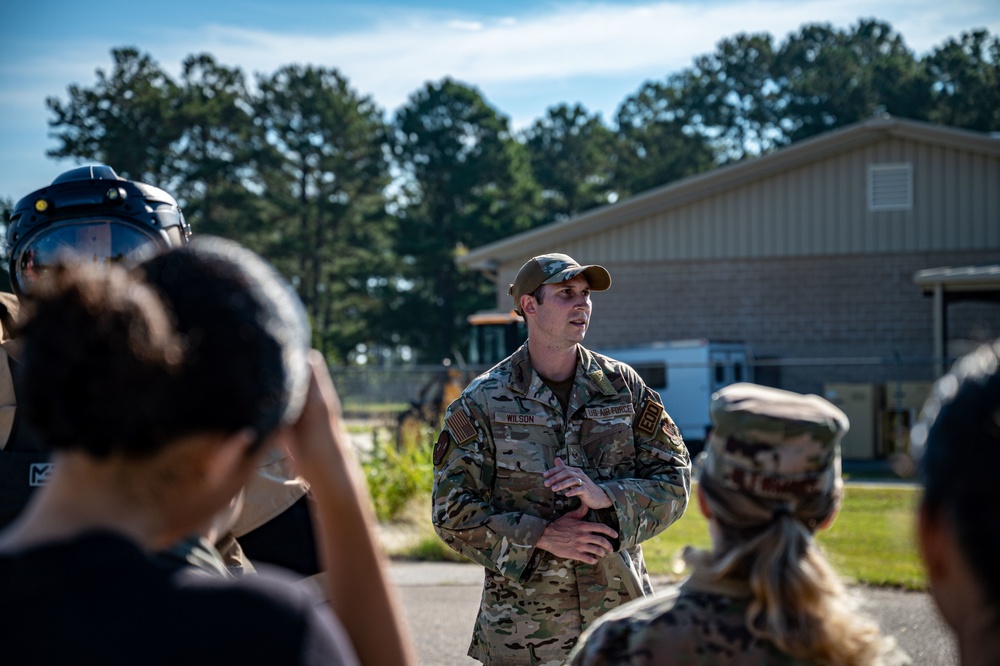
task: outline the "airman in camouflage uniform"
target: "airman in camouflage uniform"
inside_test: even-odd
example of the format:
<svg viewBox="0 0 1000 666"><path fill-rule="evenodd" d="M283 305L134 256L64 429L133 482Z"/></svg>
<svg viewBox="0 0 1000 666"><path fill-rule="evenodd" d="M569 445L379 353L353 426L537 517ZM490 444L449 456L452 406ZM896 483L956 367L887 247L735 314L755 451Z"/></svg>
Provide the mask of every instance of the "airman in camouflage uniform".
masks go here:
<svg viewBox="0 0 1000 666"><path fill-rule="evenodd" d="M811 534L835 517L842 490L839 441L849 425L845 414L824 399L745 383L726 387L713 396L711 408L714 430L706 448L707 456L699 477L698 499L711 524L715 551L696 560L692 575L684 583L607 614L586 632L570 656L571 666L645 665L650 666L729 666L737 664L784 666L827 663L899 665L911 662L891 641L880 639L872 624L856 617L839 598L840 583L811 545ZM795 583L765 597L751 584L749 570L767 568L770 561L779 570L764 570L755 583L768 579L794 578ZM771 617L781 615L787 643L806 647L795 657L771 639L774 634ZM767 609L767 621L754 614ZM775 543L767 552L760 542Z"/></svg>
<svg viewBox="0 0 1000 666"><path fill-rule="evenodd" d="M510 290L528 323L528 342L507 359L473 381L458 400L450 405L434 454L435 471L433 521L437 532L448 545L486 568L484 593L468 655L486 664L562 664L584 628L607 610L652 593L639 544L664 530L685 512L690 488L690 459L685 445L656 392L646 387L633 368L579 346L590 315L589 291L607 289L611 278L601 266L581 266L564 254L536 256L522 268ZM561 341L568 365L561 398L550 386L554 381L538 372L552 356L550 349L533 347L533 343ZM549 538L563 528L572 533L565 550ZM553 285L544 297L532 293L543 285Z"/></svg>

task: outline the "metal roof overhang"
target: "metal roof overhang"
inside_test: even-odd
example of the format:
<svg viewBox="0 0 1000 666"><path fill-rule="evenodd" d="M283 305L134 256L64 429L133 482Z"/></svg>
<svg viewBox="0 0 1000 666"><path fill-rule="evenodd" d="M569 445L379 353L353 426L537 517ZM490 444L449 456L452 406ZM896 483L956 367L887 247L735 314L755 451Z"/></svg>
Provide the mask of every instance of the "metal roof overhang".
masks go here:
<svg viewBox="0 0 1000 666"><path fill-rule="evenodd" d="M1000 302L1000 264L958 267L943 267L920 270L913 275L913 282L929 295L933 296L934 354L936 361L936 375L943 375L947 345L947 307L949 303L966 300Z"/></svg>
<svg viewBox="0 0 1000 666"><path fill-rule="evenodd" d="M939 284L949 295L966 294L972 292L988 297L992 291L993 296L1000 296L1000 265L987 265L983 266L946 267L927 269L916 272L913 278L914 283L931 293Z"/></svg>
<svg viewBox="0 0 1000 666"><path fill-rule="evenodd" d="M990 156L1000 156L1000 141L986 134L893 117L880 117L863 121L796 142L766 155L732 164L666 184L615 203L592 209L568 220L547 224L473 249L456 259L458 264L483 273L494 278L501 265L510 262L521 262L538 253L551 251L566 239L604 232L649 216L654 213L670 210L744 185L888 138L900 138L935 146L950 147Z"/></svg>

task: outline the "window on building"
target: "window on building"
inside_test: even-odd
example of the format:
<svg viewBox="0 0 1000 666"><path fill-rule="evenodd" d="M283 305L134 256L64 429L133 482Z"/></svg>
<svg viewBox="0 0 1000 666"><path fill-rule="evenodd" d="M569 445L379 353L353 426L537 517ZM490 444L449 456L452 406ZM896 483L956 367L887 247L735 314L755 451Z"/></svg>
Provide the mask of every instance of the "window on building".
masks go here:
<svg viewBox="0 0 1000 666"><path fill-rule="evenodd" d="M647 363L636 363L632 364L633 368L648 387L661 391L667 388L667 364L664 362L649 362Z"/></svg>
<svg viewBox="0 0 1000 666"><path fill-rule="evenodd" d="M913 188L912 183L912 163L897 163L891 164L868 165L868 183L869 211L889 211L908 210L912 209Z"/></svg>

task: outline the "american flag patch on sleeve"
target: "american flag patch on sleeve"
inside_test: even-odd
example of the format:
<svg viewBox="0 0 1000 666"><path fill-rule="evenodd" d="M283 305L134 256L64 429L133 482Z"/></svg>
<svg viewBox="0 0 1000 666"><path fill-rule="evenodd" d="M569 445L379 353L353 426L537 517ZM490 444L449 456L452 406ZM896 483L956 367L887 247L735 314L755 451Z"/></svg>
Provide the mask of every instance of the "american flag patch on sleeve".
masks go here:
<svg viewBox="0 0 1000 666"><path fill-rule="evenodd" d="M459 444L464 444L476 437L476 431L467 415L462 410L456 410L446 419L445 424L447 428Z"/></svg>

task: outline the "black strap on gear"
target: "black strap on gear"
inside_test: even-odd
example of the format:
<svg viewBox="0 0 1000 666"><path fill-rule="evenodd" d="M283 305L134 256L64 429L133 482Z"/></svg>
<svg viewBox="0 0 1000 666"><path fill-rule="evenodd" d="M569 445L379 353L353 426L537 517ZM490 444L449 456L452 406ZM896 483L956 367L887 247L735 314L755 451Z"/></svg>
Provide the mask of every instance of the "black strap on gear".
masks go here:
<svg viewBox="0 0 1000 666"><path fill-rule="evenodd" d="M5 450L0 453L0 529L4 528L19 515L36 489L45 484L52 469L48 453L37 451L9 451Z"/></svg>
<svg viewBox="0 0 1000 666"><path fill-rule="evenodd" d="M52 470L50 455L34 432L23 423L16 411L10 435L4 449L0 451L0 529L4 528L19 515L35 490L46 483ZM9 376L0 377L0 381L14 382L22 367L13 357L7 356L11 371Z"/></svg>

